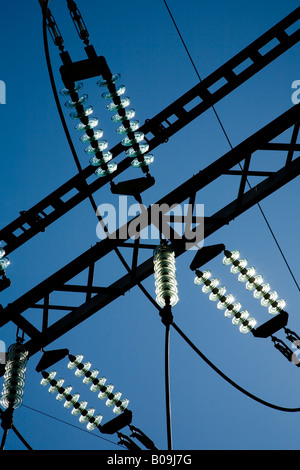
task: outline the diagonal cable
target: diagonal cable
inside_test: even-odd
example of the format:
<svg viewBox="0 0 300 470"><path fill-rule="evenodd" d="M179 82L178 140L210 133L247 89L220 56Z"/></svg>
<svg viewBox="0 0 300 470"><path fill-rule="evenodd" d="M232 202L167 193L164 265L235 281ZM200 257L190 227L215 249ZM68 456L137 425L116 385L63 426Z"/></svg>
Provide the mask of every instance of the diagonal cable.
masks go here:
<svg viewBox="0 0 300 470"><path fill-rule="evenodd" d="M169 373L169 351L170 329L170 325L168 324L166 325L165 340L165 384L166 406L166 413L167 429L168 451L172 450L172 441L171 420L171 414L170 391L170 387L169 380L170 382Z"/></svg>
<svg viewBox="0 0 300 470"><path fill-rule="evenodd" d="M254 395L246 390L240 386L227 376L210 361L193 343L173 321L172 326L187 343L206 363L216 372L231 385L238 390L250 398L256 401L265 406L279 411L288 412L300 412L300 407L292 408L280 406L266 401Z"/></svg>
<svg viewBox="0 0 300 470"><path fill-rule="evenodd" d="M257 203L257 205L274 241L278 248L284 262L299 292L300 291L300 287L290 266L276 237L260 204L261 203ZM202 81L199 73L181 33L168 5L166 0L163 0L164 3L174 25L189 58L195 71L200 82ZM226 131L216 110L214 105L211 105L212 108L221 127L227 141L231 149L233 149L233 147ZM247 183L250 189L252 189L251 185L247 177ZM242 171L242 168L240 162L239 164Z"/></svg>

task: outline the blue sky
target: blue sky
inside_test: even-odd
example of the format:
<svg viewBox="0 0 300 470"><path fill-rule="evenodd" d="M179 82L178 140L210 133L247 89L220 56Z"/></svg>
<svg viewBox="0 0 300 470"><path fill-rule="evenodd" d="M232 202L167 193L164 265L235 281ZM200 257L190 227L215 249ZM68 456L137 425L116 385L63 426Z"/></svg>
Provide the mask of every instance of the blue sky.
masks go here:
<svg viewBox="0 0 300 470"><path fill-rule="evenodd" d="M41 10L38 2L19 2L5 4L1 25L1 79L6 83L6 104L0 107L1 137L1 229L16 218L21 210L27 210L74 175L77 171L61 125L51 89L44 53ZM91 42L99 55L104 55L113 73L120 73L138 120L143 124L195 85L198 79L162 0L146 2L116 0L113 5L92 0L85 2L78 0L77 5L89 30ZM155 309L137 287L46 348L68 348L72 354L81 354L129 399L134 418L132 423L141 429L162 449L167 447L164 378L164 328ZM227 383L200 359L175 331L171 329L170 348L170 372L173 449L199 450L222 449L297 449L299 416L270 409L246 397ZM299 407L299 370L275 350L270 340L264 340L241 334L194 283L194 274L188 269L195 252L187 252L176 261L180 301L173 310L175 322L203 353L228 376L246 390L268 402L285 407ZM297 7L297 1L207 2L169 0L169 6L201 77L207 76ZM12 282L11 287L0 294L0 302L4 307L68 263L97 242L95 215L89 202L85 201L13 253L7 274ZM292 83L299 78L298 44L215 106L234 147L292 106ZM29 360L23 406L15 412L14 424L34 449L119 450L117 436L106 436L96 432L91 433L40 385L41 376L34 370L42 354L38 353ZM209 110L153 151L155 160L150 170L157 183L144 194L143 203L148 206L231 149L213 112ZM286 301L290 328L300 333L298 313L299 292L258 208L254 207L206 240L204 244L224 243L229 250L238 250ZM299 261L299 181L294 180L262 202L262 207L298 282L300 278ZM270 319L269 314L236 280L223 263L221 255L206 266L261 324ZM232 200L238 188L238 181L228 175L197 194L197 202L205 205L205 214L211 214ZM85 59L85 53L71 21L64 1L51 1L50 8L65 41L65 46L74 61ZM94 78L84 84L83 92L88 94L110 148L118 143L118 136ZM52 367L103 417L103 422L113 419L113 414L68 369L66 359ZM96 267L96 285L104 286L126 274L116 255L112 254ZM285 155L264 152L253 164L256 169L269 169L272 162L279 167ZM88 166L88 158L64 106L65 115L82 167ZM61 64L57 49L49 38L50 52L57 88L63 88L59 72ZM96 203L119 204L107 185L94 195ZM1 338L7 346L15 341L16 326L10 323L1 329ZM25 448L11 431L7 439L6 449L16 450ZM152 276L144 282L145 288L154 296L154 280ZM39 323L38 312L34 309L26 312L26 318ZM127 178L141 176L140 172L129 169ZM53 321L61 315L54 311Z"/></svg>

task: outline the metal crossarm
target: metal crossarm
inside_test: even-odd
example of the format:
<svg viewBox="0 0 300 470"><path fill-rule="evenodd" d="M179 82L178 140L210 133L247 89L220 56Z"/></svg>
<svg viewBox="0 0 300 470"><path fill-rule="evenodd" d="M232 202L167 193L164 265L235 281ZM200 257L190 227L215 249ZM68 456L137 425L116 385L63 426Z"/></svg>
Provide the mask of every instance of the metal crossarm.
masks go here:
<svg viewBox="0 0 300 470"><path fill-rule="evenodd" d="M103 258L118 246L124 246L124 238L120 243L118 233L129 233L128 228L132 220L119 229L113 238L107 238L98 243L60 270L3 309L0 321L0 327L12 321L31 338L28 343L29 352L33 354L42 347L56 339L88 317L108 304L148 277L153 272L152 257L138 266L138 250L144 249L137 242L130 245L133 249L132 270L125 276L106 288L96 288L93 284L92 265ZM166 208L176 204L180 204L186 200L194 201L195 194L203 188L221 176L228 173L230 169L247 158L247 155L255 153L286 131L293 128L299 117L300 104L291 108L273 121L168 194L156 203L159 207L164 204ZM299 175L300 171L300 156L271 174L259 184L247 192L239 191L238 198L228 205L211 216L204 219L204 237L207 237L272 193ZM49 309L56 308L49 302L49 296L54 292L63 290L75 292L94 293L94 297L87 297L86 302L78 307L72 307L64 308L69 311L65 316L52 325L48 326ZM20 314L31 308L41 308L43 317L43 327L41 332ZM87 285L82 287L66 283L90 267ZM185 252L185 239L174 240L174 245L177 257ZM141 230L152 221L150 217L141 219ZM57 306L56 309L64 310L63 306ZM145 245L145 249L149 249L149 245Z"/></svg>
<svg viewBox="0 0 300 470"><path fill-rule="evenodd" d="M140 129L144 134L150 150L165 142L178 131L202 114L207 110L296 44L300 39L300 28L289 34L289 28L294 26L300 18L300 6L290 14L223 65L170 105L151 119L147 120ZM79 204L92 194L109 182L109 177L100 178L92 181L87 181L93 174L94 168L89 166L80 173L76 175L30 209L22 212L18 218L0 230L0 241L7 255L25 243ZM114 175L116 177L130 167L131 158L125 158L118 164L118 168ZM114 159L124 151L124 147L119 143L111 149ZM297 145L289 153L288 161L293 151L298 149ZM268 52L264 53L265 47L268 47ZM271 144L275 146L279 144Z"/></svg>

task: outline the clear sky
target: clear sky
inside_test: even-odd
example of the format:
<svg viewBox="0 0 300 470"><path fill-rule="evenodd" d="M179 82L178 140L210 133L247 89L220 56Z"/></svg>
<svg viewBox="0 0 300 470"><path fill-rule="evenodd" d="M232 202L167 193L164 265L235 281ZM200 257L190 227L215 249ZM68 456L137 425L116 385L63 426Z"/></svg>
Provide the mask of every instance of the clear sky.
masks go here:
<svg viewBox="0 0 300 470"><path fill-rule="evenodd" d="M5 226L76 174L77 170L62 128L50 85L43 45L41 9L37 0L30 2L6 2L1 15L1 56L0 79L6 83L6 104L0 107L1 143L0 228ZM254 449L299 449L299 414L274 410L246 397L215 373L171 327L170 346L170 388L173 448L189 450ZM89 30L91 42L99 55L104 55L113 73L119 73L140 124L151 118L198 83L198 78L162 0L143 1L85 2L78 0L77 5ZM68 348L72 354L82 353L130 402L134 425L144 431L160 449L167 449L164 371L164 329L156 309L136 286L129 292L45 349ZM272 341L241 334L194 283L194 273L188 268L196 252L189 251L176 260L180 302L173 309L175 322L190 339L221 371L246 390L266 401L283 407L300 408L299 369L285 359L273 346ZM240 2L235 0L210 2L169 0L168 4L201 78L207 76L292 11L298 6L297 0ZM5 307L96 243L97 220L89 202L85 201L13 253L7 274L13 283L10 288L0 293L0 304ZM292 82L300 79L298 44L215 106L233 146L238 144L292 106ZM34 370L42 355L38 353L29 360L23 406L14 413L14 424L34 449L119 450L118 437L86 432L85 426L40 385L41 376ZM157 183L143 194L144 205L150 205L231 149L213 111L209 110L153 151L154 161L150 169ZM300 334L299 291L259 210L256 206L205 240L205 244L224 243L229 250L240 250L241 254L286 302L290 328ZM294 180L262 202L261 206L298 283L300 279L299 258L299 181ZM270 319L270 315L236 279L223 264L221 255L205 266L261 324ZM225 176L199 193L196 202L204 205L206 215L211 215L236 197L239 182L235 176ZM66 48L74 61L86 58L83 46L75 31L64 1L52 1L49 6L63 36ZM83 92L89 95L88 104L92 105L111 149L120 140L94 78L84 84ZM103 423L113 418L113 413L67 367L68 360L64 359L52 368L103 417ZM115 253L96 265L95 283L105 287L126 273ZM281 168L285 160L285 153L262 152L253 163L253 169ZM88 158L64 103L66 98L60 100L83 169L88 165ZM63 87L59 72L61 62L57 49L49 38L51 60L58 91ZM94 195L97 204L112 204L118 209L118 197L106 186ZM16 340L16 325L9 323L1 329L0 338L8 346ZM5 448L11 450L25 449L23 444L10 431ZM25 317L41 327L40 311L33 309L26 312ZM140 170L129 169L118 181L141 176ZM154 280L152 276L142 284L154 297ZM71 296L64 295L62 302L79 302ZM62 313L53 311L51 321L56 321ZM249 178L253 185L259 182L258 178ZM130 255L124 250L124 256L130 264ZM278 141L288 142L289 134ZM121 431L130 436L128 428Z"/></svg>

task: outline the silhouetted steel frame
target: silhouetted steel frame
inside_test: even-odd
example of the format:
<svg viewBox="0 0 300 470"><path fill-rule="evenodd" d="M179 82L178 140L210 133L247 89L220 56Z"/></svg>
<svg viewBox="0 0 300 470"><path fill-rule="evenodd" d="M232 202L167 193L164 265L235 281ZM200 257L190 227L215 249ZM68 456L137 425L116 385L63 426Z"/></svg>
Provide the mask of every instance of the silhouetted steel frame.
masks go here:
<svg viewBox="0 0 300 470"><path fill-rule="evenodd" d="M151 119L146 121L140 129L145 135L145 139L148 143L151 151L207 110L297 43L300 39L300 32L299 28L290 35L285 31L300 19L300 6L290 14L266 32L244 49L182 96ZM76 175L30 209L22 212L20 216L0 231L0 240L7 254L15 250L87 198L89 194L92 194L110 181L108 177L98 179L88 182L89 177L93 175L94 168L89 166L80 173ZM118 169L114 174L114 178L130 167L131 158L126 158L118 163ZM120 143L111 149L114 159L124 151L124 147ZM263 55L262 50L266 45L271 45L270 50ZM62 200L70 193L75 191L77 193L72 195L66 201ZM194 100L199 101L188 111ZM271 43L275 40L279 41L275 46ZM237 69L242 66L242 70Z"/></svg>
<svg viewBox="0 0 300 470"><path fill-rule="evenodd" d="M139 265L134 265L135 273L128 273L109 286L107 290L101 290L92 298L70 312L50 326L46 324L44 318L41 332L20 314L34 306L41 300L48 299L51 292L68 289L65 283L111 252L119 243L117 235L121 230L124 234L124 226L117 230L115 239L108 238L101 241L64 267L5 308L1 313L0 326L12 321L31 338L25 345L31 356L64 334L144 280L153 273L153 260L152 256L146 261ZM299 120L300 104L294 106L230 151L172 191L155 204L177 205L189 198L193 199L198 191L229 171L233 167L263 148L274 139L297 124ZM235 218L275 191L295 178L300 174L300 157L297 157L247 192L239 191L236 199L212 216L204 219L204 239L214 233ZM177 257L186 252L186 239L174 240L173 245ZM91 278L88 287L92 291ZM39 307L45 311L45 303ZM125 225L127 229L133 219Z"/></svg>

